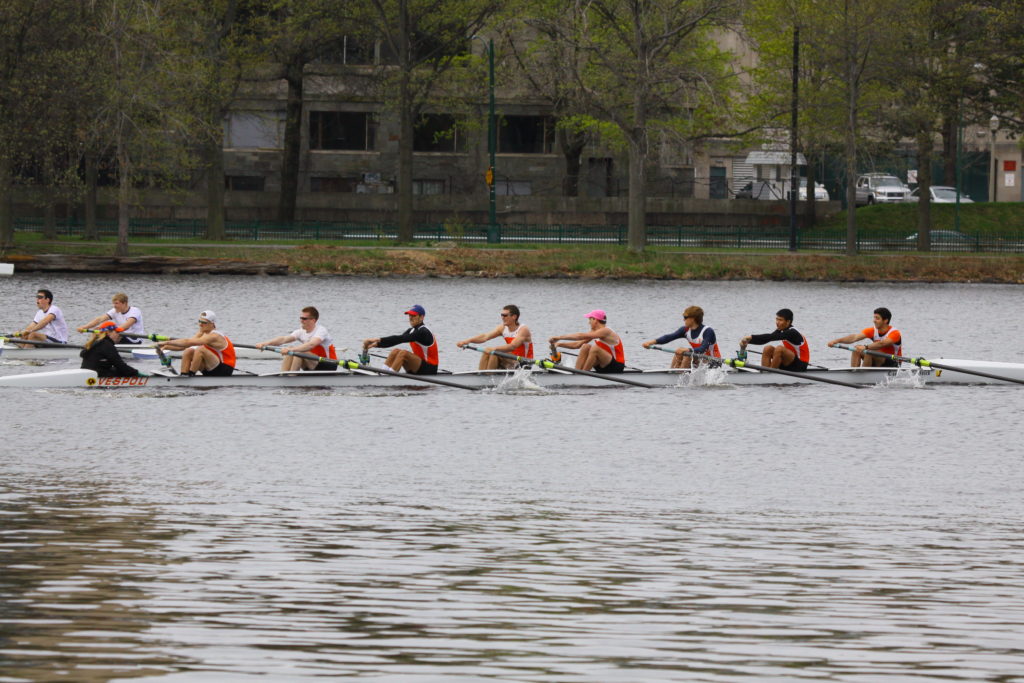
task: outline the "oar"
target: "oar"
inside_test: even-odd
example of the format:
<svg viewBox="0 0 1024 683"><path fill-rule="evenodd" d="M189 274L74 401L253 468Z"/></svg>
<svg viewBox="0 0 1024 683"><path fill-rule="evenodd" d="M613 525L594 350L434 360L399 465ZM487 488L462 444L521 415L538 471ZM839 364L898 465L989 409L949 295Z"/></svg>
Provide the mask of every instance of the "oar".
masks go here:
<svg viewBox="0 0 1024 683"><path fill-rule="evenodd" d="M1024 384L1024 380L973 370L958 367L934 362L921 358L914 358L888 354L872 350L865 349L864 353L874 356L884 358L891 359L898 362L905 362L920 367L927 367L983 377L1003 381ZM856 350L852 347L837 344L832 348L837 348L850 351Z"/></svg>
<svg viewBox="0 0 1024 683"><path fill-rule="evenodd" d="M385 375L391 375L412 380L474 391L478 390L482 387L473 387L428 376L397 372L389 369L364 364L351 360L331 359L303 352L290 351L286 350L288 355L343 367L350 370L358 369ZM280 351L283 347L266 346L265 349L276 351Z"/></svg>
<svg viewBox="0 0 1024 683"><path fill-rule="evenodd" d="M751 369L764 372L780 374L794 377L858 389L869 388L865 385L855 384L838 380L815 376L811 373L790 371L779 368L775 368L747 363L747 362L735 359L721 358L722 359L712 357L705 354L693 354L696 356L723 363L731 367L738 369L742 368Z"/></svg>
<svg viewBox="0 0 1024 683"><path fill-rule="evenodd" d="M558 353L568 355L574 357L578 357L578 353L574 353L566 350L564 350ZM638 371L642 371L642 369L634 366L628 365L624 365L625 368L632 370Z"/></svg>
<svg viewBox="0 0 1024 683"><path fill-rule="evenodd" d="M546 369L551 369L574 374L593 377L599 379L646 388L657 388L653 385L624 378L617 375L592 372L569 367L553 362L548 359L529 359L519 356L499 351L491 351L495 355L504 358L533 364ZM484 349L467 344L464 348L484 353Z"/></svg>
<svg viewBox="0 0 1024 683"><path fill-rule="evenodd" d="M83 345L61 343L48 341L24 339L19 337L0 336L0 339L16 344L27 344L45 348L84 348Z"/></svg>
<svg viewBox="0 0 1024 683"><path fill-rule="evenodd" d="M164 352L159 345L154 346L159 359L162 366L166 368L174 375L179 375L178 371L174 368L172 363L170 359L166 356Z"/></svg>

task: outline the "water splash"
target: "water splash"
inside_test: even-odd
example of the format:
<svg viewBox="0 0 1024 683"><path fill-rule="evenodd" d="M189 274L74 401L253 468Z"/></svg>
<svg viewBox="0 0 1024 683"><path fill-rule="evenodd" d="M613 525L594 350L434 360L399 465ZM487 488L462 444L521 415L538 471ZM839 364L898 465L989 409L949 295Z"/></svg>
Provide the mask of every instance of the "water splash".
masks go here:
<svg viewBox="0 0 1024 683"><path fill-rule="evenodd" d="M914 367L900 367L893 373L889 374L880 382L875 386L882 388L905 389L922 389L927 387L926 378L921 372L920 368Z"/></svg>
<svg viewBox="0 0 1024 683"><path fill-rule="evenodd" d="M688 372L680 373L680 378L675 386L688 388L697 387L734 387L727 380L727 376L728 372L724 366L712 366L708 364L703 364Z"/></svg>
<svg viewBox="0 0 1024 683"><path fill-rule="evenodd" d="M548 390L542 387L535 382L532 376L533 370L528 366L516 367L514 371L503 378L494 389L495 392L504 393L550 393Z"/></svg>

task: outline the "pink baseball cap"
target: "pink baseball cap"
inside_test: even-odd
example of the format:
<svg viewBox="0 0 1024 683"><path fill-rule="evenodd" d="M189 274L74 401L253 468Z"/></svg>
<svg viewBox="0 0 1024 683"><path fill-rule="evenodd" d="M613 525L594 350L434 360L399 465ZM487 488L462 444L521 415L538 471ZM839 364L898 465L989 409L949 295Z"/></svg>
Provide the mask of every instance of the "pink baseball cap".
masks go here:
<svg viewBox="0 0 1024 683"><path fill-rule="evenodd" d="M594 309L585 316L587 319L592 318L598 320L602 322L606 322L607 318L605 311L601 309Z"/></svg>

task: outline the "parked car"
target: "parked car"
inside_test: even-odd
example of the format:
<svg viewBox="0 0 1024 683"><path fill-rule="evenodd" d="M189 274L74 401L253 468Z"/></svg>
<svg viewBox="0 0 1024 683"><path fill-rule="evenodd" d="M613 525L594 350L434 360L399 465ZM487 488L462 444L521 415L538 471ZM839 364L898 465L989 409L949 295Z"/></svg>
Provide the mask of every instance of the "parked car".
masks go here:
<svg viewBox="0 0 1024 683"><path fill-rule="evenodd" d="M814 197L816 201L830 201L831 199L829 193L823 185L816 183L814 187ZM800 182L798 199L802 201L807 201L807 178L801 178Z"/></svg>
<svg viewBox="0 0 1024 683"><path fill-rule="evenodd" d="M931 203L955 203L957 194L956 188L947 186L930 186L930 191ZM973 203L973 200L968 196L960 194L960 203ZM919 188L915 188L911 195L912 199L919 199Z"/></svg>
<svg viewBox="0 0 1024 683"><path fill-rule="evenodd" d="M931 246L934 250L963 251L969 251L974 249L976 245L976 239L969 235L953 230L931 230L930 235ZM914 233L905 239L912 245L916 243L918 239L918 233Z"/></svg>
<svg viewBox="0 0 1024 683"><path fill-rule="evenodd" d="M881 173L870 173L859 176L857 181L855 202L857 206L868 205L876 203L897 203L910 201L910 189L895 176Z"/></svg>

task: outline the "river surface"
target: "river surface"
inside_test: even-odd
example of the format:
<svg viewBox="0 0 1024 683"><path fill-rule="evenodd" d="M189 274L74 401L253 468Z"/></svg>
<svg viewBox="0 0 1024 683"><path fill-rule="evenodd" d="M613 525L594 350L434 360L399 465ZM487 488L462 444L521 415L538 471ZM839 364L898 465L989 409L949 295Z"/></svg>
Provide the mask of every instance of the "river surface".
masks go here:
<svg viewBox="0 0 1024 683"><path fill-rule="evenodd" d="M169 681L302 681L330 677L420 683L444 681L1024 681L1024 466L1020 431L1024 386L917 386L911 382L859 392L831 385L481 392L432 387L419 390L4 390L0 460L0 681L103 681L122 678ZM442 345L442 367L473 369L479 356L453 348L454 341L496 326L501 306L515 302L537 338L586 329L585 313L600 306L627 343L627 362L644 367L663 366L669 357L638 345L679 325L686 305L702 305L730 355L741 335L771 330L776 309L787 306L812 344L812 362L843 366L846 354L825 347L826 340L870 325L872 308L889 306L910 354L1024 362L1022 288L1013 286L428 279L17 276L0 280L0 328L20 328L33 316L35 288L49 287L74 327L109 308L110 294L124 290L143 311L149 332L189 334L201 309L216 310L220 330L247 344L294 330L301 306L315 304L339 345L355 348L361 338L402 331L407 307L419 302ZM32 366L0 360L1 374L69 367L61 362Z"/></svg>

